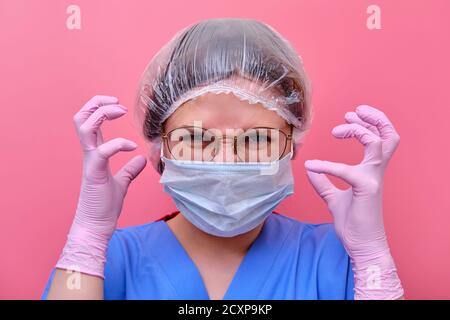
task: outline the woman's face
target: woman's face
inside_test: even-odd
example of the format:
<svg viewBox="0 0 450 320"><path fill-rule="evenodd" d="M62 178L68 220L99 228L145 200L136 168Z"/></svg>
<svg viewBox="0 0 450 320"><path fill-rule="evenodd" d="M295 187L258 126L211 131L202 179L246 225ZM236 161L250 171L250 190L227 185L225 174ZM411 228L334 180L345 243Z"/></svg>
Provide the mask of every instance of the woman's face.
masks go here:
<svg viewBox="0 0 450 320"><path fill-rule="evenodd" d="M188 101L179 107L166 121L164 125L164 132L167 133L177 128L185 127L200 126L205 130L221 133L225 138L222 142L218 153L210 161L230 161L230 159L236 159L236 153L233 147L233 136L240 132L253 128L260 127L265 127L279 129L287 135L291 135L291 126L274 111L269 110L260 104L251 104L238 98L232 94L224 94L206 93L193 100ZM284 151L280 150L280 155L283 156L291 150L291 140L286 140ZM167 143L164 143L164 156L168 158L173 158L172 153L168 151Z"/></svg>

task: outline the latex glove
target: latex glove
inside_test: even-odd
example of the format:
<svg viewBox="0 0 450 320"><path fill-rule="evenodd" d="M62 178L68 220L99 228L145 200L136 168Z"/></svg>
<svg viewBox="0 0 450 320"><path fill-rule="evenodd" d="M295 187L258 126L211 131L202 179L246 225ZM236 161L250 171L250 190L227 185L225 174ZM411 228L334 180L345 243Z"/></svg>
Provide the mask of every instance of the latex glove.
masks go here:
<svg viewBox="0 0 450 320"><path fill-rule="evenodd" d="M119 170L116 175L112 176L109 164L109 158L120 151L133 151L138 146L132 141L120 137L103 143L100 127L105 119L112 120L122 116L127 112L126 108L118 103L118 98L107 96L95 96L83 106L73 119L79 136L84 155L81 189L75 216L68 237L66 244L56 266L58 268L74 270L88 274L104 277L104 267L107 245L116 227L118 218L122 209L123 201L130 183L142 170L146 164L146 159L141 154L135 157Z"/></svg>
<svg viewBox="0 0 450 320"><path fill-rule="evenodd" d="M399 143L400 138L389 119L381 111L366 105L361 105L353 112L346 113L345 117L347 124L337 125L331 132L337 138L347 138L356 137L364 146L364 159L360 164L352 165L316 160L309 160L305 162L308 177L316 192L323 198L333 216L336 231L351 259L355 280L355 299L396 299L403 296L403 290L389 249L384 227L382 204L383 182L384 173L388 163ZM332 184L325 174L329 174L342 179L352 187L343 191Z"/></svg>

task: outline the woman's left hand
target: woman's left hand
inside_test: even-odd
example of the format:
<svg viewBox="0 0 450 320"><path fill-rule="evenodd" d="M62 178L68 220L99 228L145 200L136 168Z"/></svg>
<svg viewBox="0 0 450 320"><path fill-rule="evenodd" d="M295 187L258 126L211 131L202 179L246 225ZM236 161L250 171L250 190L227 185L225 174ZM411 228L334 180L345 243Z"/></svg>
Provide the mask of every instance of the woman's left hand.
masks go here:
<svg viewBox="0 0 450 320"><path fill-rule="evenodd" d="M345 138L356 137L364 146L364 158L362 162L356 165L350 165L318 160L309 160L305 162L308 178L316 191L326 203L333 216L336 231L351 259L355 277L355 288L356 298L367 299L400 298L403 293L389 249L384 229L382 197L384 172L399 143L400 138L393 125L382 111L366 105L357 106L356 112L347 112L345 116L347 123L336 126L331 133L338 138ZM342 179L352 187L343 191L334 186L325 174L329 174Z"/></svg>

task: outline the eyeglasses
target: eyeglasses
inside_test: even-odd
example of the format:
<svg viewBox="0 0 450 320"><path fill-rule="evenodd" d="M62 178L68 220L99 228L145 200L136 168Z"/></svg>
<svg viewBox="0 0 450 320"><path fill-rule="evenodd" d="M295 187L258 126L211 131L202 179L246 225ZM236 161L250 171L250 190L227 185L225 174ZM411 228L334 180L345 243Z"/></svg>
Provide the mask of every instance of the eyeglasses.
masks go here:
<svg viewBox="0 0 450 320"><path fill-rule="evenodd" d="M220 161L259 162L268 162L278 160L284 155L289 140L292 140L292 127L289 134L280 129L267 127L256 127L245 130L241 129L227 129L225 136L219 129L206 129L201 127L191 126L185 126L171 130L161 135L172 157L177 160L211 161L218 156ZM231 141L231 147L220 153L224 141Z"/></svg>

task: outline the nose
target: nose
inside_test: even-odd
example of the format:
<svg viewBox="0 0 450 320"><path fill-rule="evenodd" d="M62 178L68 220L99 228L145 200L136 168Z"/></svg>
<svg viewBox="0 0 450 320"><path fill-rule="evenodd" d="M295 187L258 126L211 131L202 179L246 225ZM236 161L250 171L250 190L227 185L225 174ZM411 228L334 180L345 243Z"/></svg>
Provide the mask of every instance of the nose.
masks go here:
<svg viewBox="0 0 450 320"><path fill-rule="evenodd" d="M214 156L212 160L212 161L217 162L237 162L238 160L237 153L235 149L236 144L235 143L235 137L228 137L220 139L217 143L216 143L214 151Z"/></svg>

